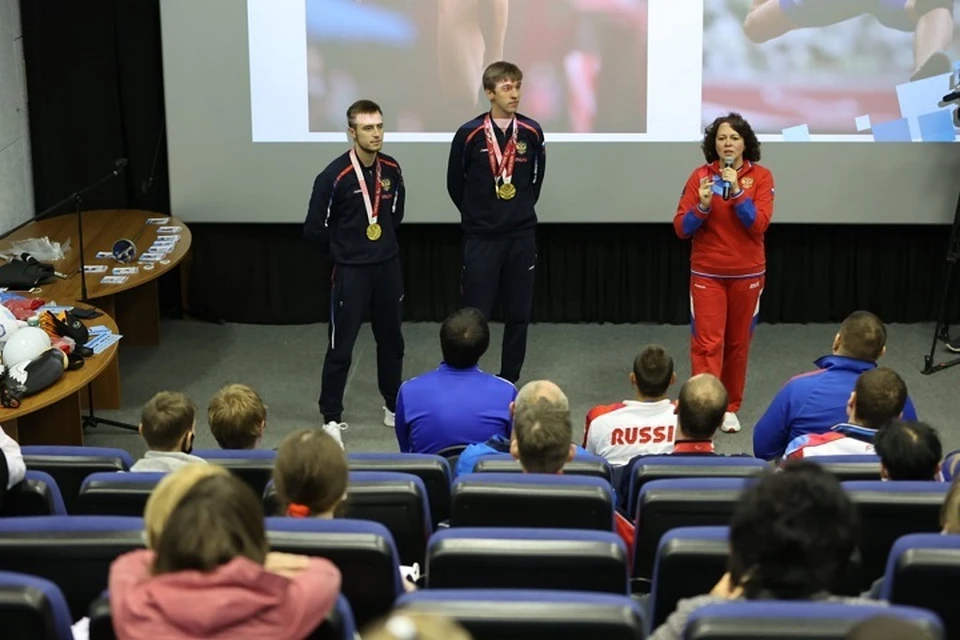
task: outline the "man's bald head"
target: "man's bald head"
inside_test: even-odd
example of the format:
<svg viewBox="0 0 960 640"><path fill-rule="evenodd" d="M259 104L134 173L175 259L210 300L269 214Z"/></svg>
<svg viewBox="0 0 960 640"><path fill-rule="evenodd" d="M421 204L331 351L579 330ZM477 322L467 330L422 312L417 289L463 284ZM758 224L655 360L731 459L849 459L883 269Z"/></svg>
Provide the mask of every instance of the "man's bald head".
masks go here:
<svg viewBox="0 0 960 640"><path fill-rule="evenodd" d="M532 473L559 473L572 455L572 424L567 396L556 384L544 379L528 383L521 388L512 406L513 420L513 436L511 444L511 452L521 463L525 471Z"/></svg>
<svg viewBox="0 0 960 640"><path fill-rule="evenodd" d="M706 373L694 376L685 382L680 389L677 406L678 426L686 437L694 439L712 439L717 429L722 425L728 402L728 395L722 382L711 374Z"/></svg>

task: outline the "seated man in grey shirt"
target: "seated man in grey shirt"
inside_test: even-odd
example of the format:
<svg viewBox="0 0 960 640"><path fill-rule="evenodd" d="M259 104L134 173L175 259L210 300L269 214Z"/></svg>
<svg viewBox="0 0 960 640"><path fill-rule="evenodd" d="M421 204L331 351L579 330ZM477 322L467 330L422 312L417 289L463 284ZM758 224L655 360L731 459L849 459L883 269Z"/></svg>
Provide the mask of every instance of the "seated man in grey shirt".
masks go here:
<svg viewBox="0 0 960 640"><path fill-rule="evenodd" d="M163 391L156 394L143 407L139 431L149 448L145 455L132 466L130 472L168 472L191 463L206 463L204 459L191 455L195 436L195 420L196 406L184 393Z"/></svg>

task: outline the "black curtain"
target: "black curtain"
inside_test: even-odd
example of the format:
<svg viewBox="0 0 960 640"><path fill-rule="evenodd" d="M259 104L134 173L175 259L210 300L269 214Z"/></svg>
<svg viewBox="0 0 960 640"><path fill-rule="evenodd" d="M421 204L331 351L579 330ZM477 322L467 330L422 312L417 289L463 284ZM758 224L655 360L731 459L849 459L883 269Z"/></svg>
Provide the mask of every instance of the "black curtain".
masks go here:
<svg viewBox="0 0 960 640"><path fill-rule="evenodd" d="M41 210L110 171L116 158L129 158L126 173L86 196L85 208L136 208L165 213L170 211L163 108L163 83L158 0L21 0L37 209ZM773 224L767 235L768 273L760 317L767 322L837 322L854 309L871 309L888 322L912 322L935 319L941 296L949 226L804 225ZM540 251L534 308L535 320L544 322L687 323L689 247L675 238L670 224L623 225L541 225L538 235ZM329 268L316 250L301 241L299 225L191 224L194 239L189 304L192 314L217 320L280 324L327 320ZM460 235L456 225L408 225L403 228L400 240L406 287L405 312L409 321L438 321L459 305ZM175 274L161 281L162 302L168 311L179 305L179 280ZM950 320L960 319L960 289L951 295Z"/></svg>

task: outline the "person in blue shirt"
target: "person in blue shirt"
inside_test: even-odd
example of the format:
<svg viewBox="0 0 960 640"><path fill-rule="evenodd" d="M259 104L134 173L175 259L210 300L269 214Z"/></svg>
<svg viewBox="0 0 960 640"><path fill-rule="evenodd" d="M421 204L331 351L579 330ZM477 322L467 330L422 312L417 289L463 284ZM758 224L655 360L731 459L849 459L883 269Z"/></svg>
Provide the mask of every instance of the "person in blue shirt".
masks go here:
<svg viewBox="0 0 960 640"><path fill-rule="evenodd" d="M489 347L490 335L487 321L479 310L467 307L454 312L443 323L440 330L440 339L443 361L437 369L402 383L398 396L395 429L400 451L432 454L452 446L482 442L499 436L509 442L512 421L509 407L518 393L513 383L483 371L478 366L479 360Z"/></svg>
<svg viewBox="0 0 960 640"><path fill-rule="evenodd" d="M886 328L875 314L865 311L855 311L844 320L833 342L832 354L815 360L817 369L792 378L777 394L764 414L755 426L753 436L754 456L769 460L780 458L791 441L801 436L827 432L835 425L845 421L847 404L860 373L877 367L877 361L886 351ZM918 420L915 407L908 396L901 417L909 422Z"/></svg>

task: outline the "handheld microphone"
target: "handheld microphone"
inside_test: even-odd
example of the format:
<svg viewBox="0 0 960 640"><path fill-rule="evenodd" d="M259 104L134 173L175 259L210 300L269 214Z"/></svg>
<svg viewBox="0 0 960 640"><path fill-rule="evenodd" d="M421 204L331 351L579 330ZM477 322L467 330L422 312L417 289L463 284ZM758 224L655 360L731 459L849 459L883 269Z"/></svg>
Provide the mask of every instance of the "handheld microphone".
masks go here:
<svg viewBox="0 0 960 640"><path fill-rule="evenodd" d="M723 183L722 198L725 200L729 200L732 184L728 181L724 180ZM734 161L734 157L730 156L724 156L724 168L729 168L733 167Z"/></svg>
<svg viewBox="0 0 960 640"><path fill-rule="evenodd" d="M128 158L121 158L114 161L114 169L113 173L116 177L127 165L128 163Z"/></svg>

